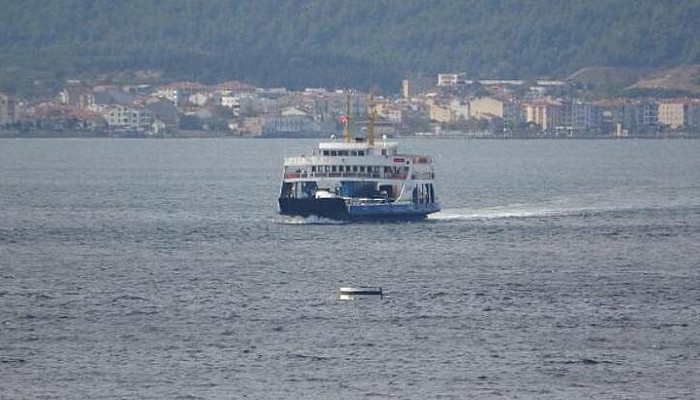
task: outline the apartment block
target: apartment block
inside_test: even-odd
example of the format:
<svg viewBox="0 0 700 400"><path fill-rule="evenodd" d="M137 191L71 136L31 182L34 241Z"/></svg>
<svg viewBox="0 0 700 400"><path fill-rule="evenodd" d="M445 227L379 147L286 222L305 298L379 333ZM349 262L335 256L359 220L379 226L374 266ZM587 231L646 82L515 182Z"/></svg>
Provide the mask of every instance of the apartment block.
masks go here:
<svg viewBox="0 0 700 400"><path fill-rule="evenodd" d="M111 105L106 107L102 112L102 114L110 128L115 129L121 129L131 131L149 131L154 120L152 113L146 109L134 107L128 107L120 105Z"/></svg>
<svg viewBox="0 0 700 400"><path fill-rule="evenodd" d="M687 121L688 114L689 102L685 100L671 100L659 103L658 108L658 121L660 125L665 126L671 129L676 129L688 126L688 119Z"/></svg>
<svg viewBox="0 0 700 400"><path fill-rule="evenodd" d="M494 117L498 117L502 118L504 115L504 110L503 101L489 97L483 97L470 100L469 105L469 113L471 118L480 119L486 119Z"/></svg>
<svg viewBox="0 0 700 400"><path fill-rule="evenodd" d="M441 105L431 102L429 105L429 120L441 123L447 123L455 121L455 114L453 110L449 106Z"/></svg>
<svg viewBox="0 0 700 400"><path fill-rule="evenodd" d="M542 101L544 102L539 102L527 104L524 106L525 112L525 122L535 124L539 127L542 132L553 133L559 128L565 124L564 117L564 108L561 103L550 101Z"/></svg>
<svg viewBox="0 0 700 400"><path fill-rule="evenodd" d="M517 102L511 99L503 100L491 97L483 97L470 100L469 105L469 114L471 118L482 119L501 118L509 124L514 126L520 123L523 118L522 106Z"/></svg>
<svg viewBox="0 0 700 400"><path fill-rule="evenodd" d="M0 94L0 126L8 125L13 124L17 121L17 110L16 103L13 97L4 94Z"/></svg>

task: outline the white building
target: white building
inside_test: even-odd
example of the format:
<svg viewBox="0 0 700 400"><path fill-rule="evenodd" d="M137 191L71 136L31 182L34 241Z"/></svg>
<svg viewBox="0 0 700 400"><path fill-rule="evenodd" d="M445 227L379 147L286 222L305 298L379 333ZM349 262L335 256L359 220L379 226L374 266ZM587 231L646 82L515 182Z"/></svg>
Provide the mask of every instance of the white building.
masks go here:
<svg viewBox="0 0 700 400"><path fill-rule="evenodd" d="M106 121L108 126L110 129L140 132L145 132L150 131L154 121L154 118L152 113L144 108L130 107L119 105L108 105L101 112Z"/></svg>
<svg viewBox="0 0 700 400"><path fill-rule="evenodd" d="M382 116L393 123L398 124L402 123L402 110L398 109L388 109L384 108L380 114Z"/></svg>
<svg viewBox="0 0 700 400"><path fill-rule="evenodd" d="M212 96L210 93L206 93L200 92L201 93L197 93L190 95L188 99L189 103L195 105L200 106L204 106L208 100L212 98Z"/></svg>
<svg viewBox="0 0 700 400"><path fill-rule="evenodd" d="M470 117L469 111L470 109L468 101L464 100L456 99L452 99L449 104L449 108L453 111L454 118L457 120L463 119L466 120Z"/></svg>
<svg viewBox="0 0 700 400"><path fill-rule="evenodd" d="M465 85L467 82L464 73L445 73L441 74L438 74L437 86L441 87L452 86Z"/></svg>

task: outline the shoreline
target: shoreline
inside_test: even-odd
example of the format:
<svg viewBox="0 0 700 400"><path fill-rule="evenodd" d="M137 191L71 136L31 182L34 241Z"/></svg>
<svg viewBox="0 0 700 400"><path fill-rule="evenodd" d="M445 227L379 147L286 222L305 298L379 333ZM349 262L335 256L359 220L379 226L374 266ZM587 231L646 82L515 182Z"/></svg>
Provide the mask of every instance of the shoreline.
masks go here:
<svg viewBox="0 0 700 400"><path fill-rule="evenodd" d="M319 139L321 138L297 137L275 137L253 136L234 136L217 133L206 133L160 136L114 136L93 134L89 135L79 135L68 133L32 133L34 134L0 132L0 139L119 139L152 140L175 139L227 139L294 140ZM461 136L457 135L449 136L396 136L389 139L400 140L404 139L415 140L627 140L634 139L655 140L700 139L700 134L660 134L658 135L638 135L616 136L577 136L573 137L541 136Z"/></svg>

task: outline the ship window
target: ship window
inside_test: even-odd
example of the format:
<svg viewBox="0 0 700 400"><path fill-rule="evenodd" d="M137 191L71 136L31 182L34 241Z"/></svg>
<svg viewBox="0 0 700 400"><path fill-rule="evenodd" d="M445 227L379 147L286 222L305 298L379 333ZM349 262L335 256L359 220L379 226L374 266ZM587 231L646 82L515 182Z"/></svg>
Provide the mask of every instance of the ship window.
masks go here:
<svg viewBox="0 0 700 400"><path fill-rule="evenodd" d="M352 170L353 172L357 172L358 171L358 167L355 165L356 166L352 166Z"/></svg>
<svg viewBox="0 0 700 400"><path fill-rule="evenodd" d="M348 151L340 151L338 152L339 156L348 156Z"/></svg>
<svg viewBox="0 0 700 400"><path fill-rule="evenodd" d="M316 166L312 166L311 169L312 172L316 172Z"/></svg>
<svg viewBox="0 0 700 400"><path fill-rule="evenodd" d="M383 155L387 155L387 151L386 149L382 149L381 154Z"/></svg>
<svg viewBox="0 0 700 400"><path fill-rule="evenodd" d="M358 153L359 156L364 156L365 154L364 150L359 150Z"/></svg>
<svg viewBox="0 0 700 400"><path fill-rule="evenodd" d="M323 154L324 156L328 156L329 155L329 151L327 150L323 150Z"/></svg>
<svg viewBox="0 0 700 400"><path fill-rule="evenodd" d="M341 166L338 166L338 172L344 172L344 168L341 164Z"/></svg>
<svg viewBox="0 0 700 400"><path fill-rule="evenodd" d="M325 172L330 172L330 166L326 165L324 167Z"/></svg>
<svg viewBox="0 0 700 400"><path fill-rule="evenodd" d="M360 168L359 166L360 172L365 172L365 168L364 166L360 166Z"/></svg>
<svg viewBox="0 0 700 400"><path fill-rule="evenodd" d="M358 154L359 153L355 150L352 150L350 153L351 156L357 156Z"/></svg>
<svg viewBox="0 0 700 400"><path fill-rule="evenodd" d="M331 172L336 172L337 170L337 168L334 164L331 168Z"/></svg>
<svg viewBox="0 0 700 400"><path fill-rule="evenodd" d="M337 151L331 150L330 153L331 156L337 156Z"/></svg>

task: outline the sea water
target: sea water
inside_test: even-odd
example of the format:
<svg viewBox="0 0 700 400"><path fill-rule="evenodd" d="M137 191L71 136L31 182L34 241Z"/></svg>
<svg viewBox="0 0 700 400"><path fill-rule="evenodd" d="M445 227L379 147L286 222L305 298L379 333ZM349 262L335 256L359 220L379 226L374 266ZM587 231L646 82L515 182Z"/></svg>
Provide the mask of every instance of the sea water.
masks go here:
<svg viewBox="0 0 700 400"><path fill-rule="evenodd" d="M0 398L132 398L145 399L284 398L698 398L700 386L700 141L666 140L511 140L404 140L401 149L435 156L437 193L444 209L421 222L344 224L284 218L275 213L284 156L311 150L314 140L21 140L0 140ZM384 297L339 301L340 286L382 286Z"/></svg>

